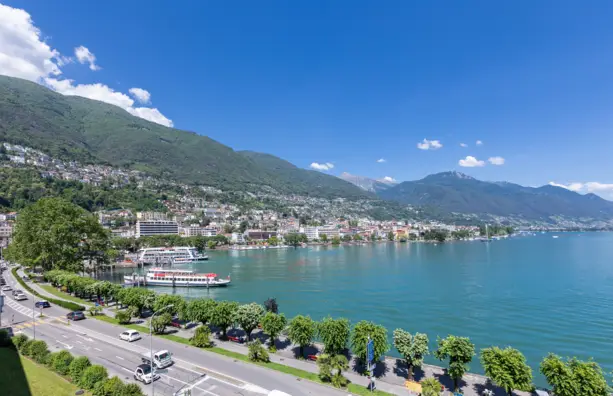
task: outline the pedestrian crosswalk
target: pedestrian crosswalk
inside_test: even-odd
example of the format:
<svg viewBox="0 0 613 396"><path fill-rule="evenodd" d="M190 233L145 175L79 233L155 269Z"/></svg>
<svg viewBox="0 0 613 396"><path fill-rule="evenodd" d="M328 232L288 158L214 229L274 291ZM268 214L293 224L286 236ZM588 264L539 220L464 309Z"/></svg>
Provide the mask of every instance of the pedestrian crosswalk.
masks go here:
<svg viewBox="0 0 613 396"><path fill-rule="evenodd" d="M35 325L38 326L47 323L46 320L40 319L36 319L34 322L32 321L23 322L18 324L13 325L12 327L14 332L24 329L29 328Z"/></svg>
<svg viewBox="0 0 613 396"><path fill-rule="evenodd" d="M12 309L20 313L29 317L35 316L39 316L39 313L36 312L29 308L18 303L11 299L6 295L5 296L4 301L7 306L8 306Z"/></svg>

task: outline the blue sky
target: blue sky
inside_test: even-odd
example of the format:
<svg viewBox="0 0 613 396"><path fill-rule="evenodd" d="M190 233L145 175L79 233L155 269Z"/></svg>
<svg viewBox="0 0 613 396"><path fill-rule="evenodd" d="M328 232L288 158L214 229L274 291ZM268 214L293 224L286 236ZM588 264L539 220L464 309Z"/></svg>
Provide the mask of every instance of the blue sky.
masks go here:
<svg viewBox="0 0 613 396"><path fill-rule="evenodd" d="M131 113L172 123L175 127L202 133L236 149L247 149L275 154L307 169L312 163L334 164L328 173L339 175L342 171L377 178L388 176L400 180L416 179L437 171L458 170L485 180L506 180L532 186L558 182L581 192L591 191L613 198L613 154L613 82L612 76L613 2L592 1L589 8L570 1L509 2L471 1L408 2L404 1L266 1L183 2L125 1L86 2L2 1L10 9L24 9L32 18L31 25L41 30L38 38L59 54L61 72L46 82L60 92L120 101ZM151 94L151 103L140 104L127 90L138 87ZM16 32L0 28L0 53ZM440 142L441 148L424 150L417 147L424 139ZM20 75L21 70L0 63L0 74ZM493 165L487 159L504 157L504 165ZM76 56L74 49L83 45L89 52ZM27 74L24 78L47 78L48 75Z"/></svg>

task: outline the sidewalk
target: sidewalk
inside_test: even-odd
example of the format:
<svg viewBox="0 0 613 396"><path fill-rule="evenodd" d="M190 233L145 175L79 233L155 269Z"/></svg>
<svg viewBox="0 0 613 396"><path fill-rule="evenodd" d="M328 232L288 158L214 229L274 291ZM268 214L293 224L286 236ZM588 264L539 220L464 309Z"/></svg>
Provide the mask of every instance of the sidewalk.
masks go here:
<svg viewBox="0 0 613 396"><path fill-rule="evenodd" d="M406 379L406 366L402 359L386 356L384 360L378 363L375 372L377 389L393 394L402 396L415 395L404 386ZM319 370L315 362L297 359L294 354L294 346L285 337L281 336L276 341L277 353L270 353L270 361L317 374ZM481 396L484 390L489 389L493 391L495 396L506 396L504 390L491 384L486 376L468 373L462 378L461 390L465 396ZM443 368L436 366L424 364L421 370L415 368L415 379L419 381L424 378L435 377L449 390L452 386L453 382L446 374ZM369 379L356 371L357 365L354 359L350 359L350 370L343 374L353 383L367 388ZM248 354L247 345L213 338L215 346L244 355ZM172 328L174 335L188 339L192 337L196 326L188 330ZM66 300L49 293L33 282L28 284L32 288L42 295L52 298ZM320 344L314 343L312 347L305 348L305 355L316 355L324 347ZM255 330L252 334L252 339L259 338L264 344L269 338L259 330ZM244 336L241 329L229 329L228 336ZM107 316L114 317L115 311L104 307L103 311ZM515 396L529 396L530 392L523 392L515 391ZM452 395L450 391L443 395Z"/></svg>

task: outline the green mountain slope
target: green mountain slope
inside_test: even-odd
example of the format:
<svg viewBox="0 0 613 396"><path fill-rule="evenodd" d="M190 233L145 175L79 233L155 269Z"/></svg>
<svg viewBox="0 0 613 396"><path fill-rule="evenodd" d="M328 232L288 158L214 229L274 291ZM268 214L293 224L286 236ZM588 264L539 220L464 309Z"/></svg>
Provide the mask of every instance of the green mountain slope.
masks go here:
<svg viewBox="0 0 613 396"><path fill-rule="evenodd" d="M369 196L357 187L335 177L298 168L289 169L292 165L274 156L241 154L207 137L194 133L162 126L131 115L119 107L85 98L61 95L35 83L10 77L0 76L0 140L32 147L59 158L75 160L86 163L100 163L144 171L154 176L214 186L227 190L255 190L261 185L267 185L281 192L326 197L343 196L353 198ZM275 172L274 161L287 164L284 172Z"/></svg>
<svg viewBox="0 0 613 396"><path fill-rule="evenodd" d="M511 183L497 183L480 181L458 172L445 172L428 176L422 180L404 182L379 193L382 198L399 202L416 205L430 205L451 212L485 214L522 217L528 220L548 219L552 216L565 216L571 218L613 219L613 202L605 200L593 194L582 195L559 187L547 186L536 188L526 187Z"/></svg>

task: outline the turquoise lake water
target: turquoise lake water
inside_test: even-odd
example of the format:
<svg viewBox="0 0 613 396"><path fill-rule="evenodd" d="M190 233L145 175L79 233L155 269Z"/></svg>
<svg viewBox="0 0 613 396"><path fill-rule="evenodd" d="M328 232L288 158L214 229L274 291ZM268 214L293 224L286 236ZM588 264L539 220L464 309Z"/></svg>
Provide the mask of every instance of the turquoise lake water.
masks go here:
<svg viewBox="0 0 613 396"><path fill-rule="evenodd" d="M421 243L383 243L355 246L243 251L209 251L210 261L198 265L194 270L215 272L224 277L232 273L233 286L217 289L154 288L160 292L176 293L191 297L209 296L213 298L262 303L267 297L276 297L281 311L290 317L300 313L319 319L327 315L347 317L354 323L364 318L386 326L390 333L398 327L414 332L427 332L433 348L437 337L451 334L470 337L478 349L493 345L515 347L525 354L540 386L544 384L537 374L540 361L548 352L587 359L593 357L609 373L613 368L613 233L562 233L510 238L490 243L462 242L433 245ZM473 362L470 371L481 372L480 364ZM431 355L426 362L437 364ZM392 347L390 355L397 354Z"/></svg>

